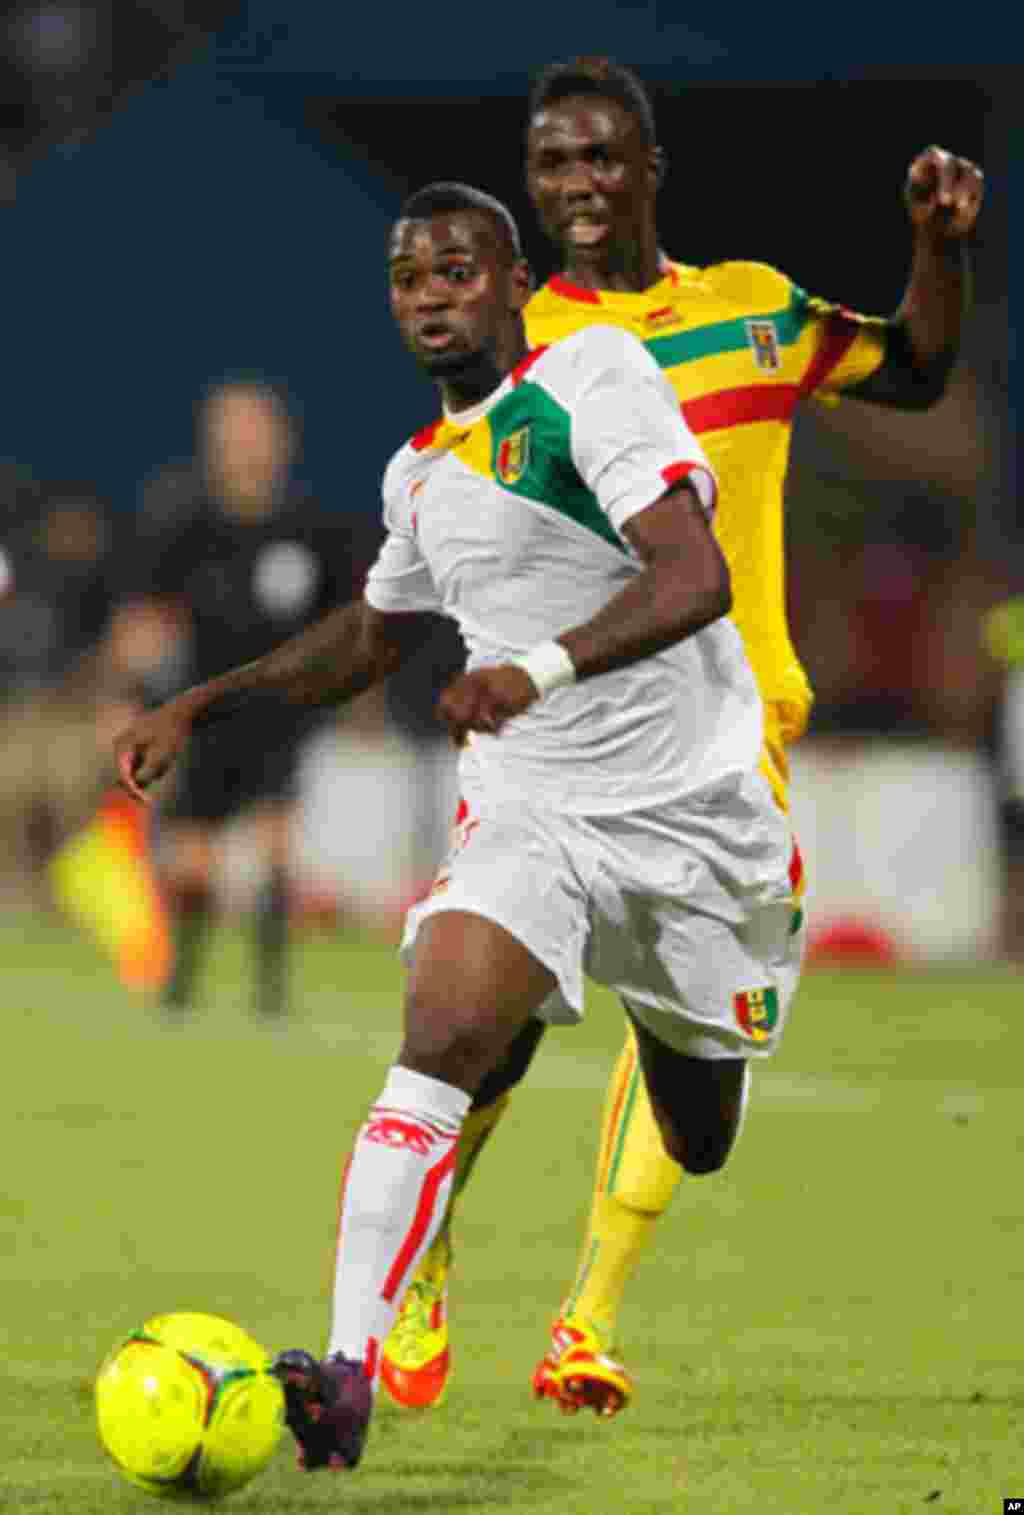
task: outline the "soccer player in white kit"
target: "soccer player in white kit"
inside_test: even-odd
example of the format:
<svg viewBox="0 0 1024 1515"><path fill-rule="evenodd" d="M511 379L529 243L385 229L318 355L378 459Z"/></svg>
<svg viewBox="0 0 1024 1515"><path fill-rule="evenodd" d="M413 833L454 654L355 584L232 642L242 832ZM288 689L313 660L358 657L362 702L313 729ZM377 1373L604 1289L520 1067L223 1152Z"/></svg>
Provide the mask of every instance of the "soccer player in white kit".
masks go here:
<svg viewBox="0 0 1024 1515"><path fill-rule="evenodd" d="M636 1028L645 1079L667 1151L681 1161L693 1140L732 1144L742 1113L745 1059L773 1051L798 977L802 938L789 875L794 841L759 767L763 734L760 696L729 613L729 574L711 529L716 483L663 374L634 336L595 325L549 347L527 351L521 313L532 288L513 219L501 204L466 186L434 185L412 197L394 228L390 253L391 307L405 341L439 386L444 413L393 457L383 480L386 539L361 599L261 659L201 685L135 722L116 743L121 782L138 796L176 760L192 730L270 695L337 703L384 677L417 647L425 613L454 616L470 651L466 670L443 692L438 710L460 748L462 798L452 848L427 899L409 913L402 950L409 968L403 1047L349 1157L342 1199L333 1312L326 1357L287 1351L276 1361L304 1467L354 1467L364 1448L383 1343L407 1282L443 1218L461 1125L476 1089L531 1014L566 1022L581 1016L584 972L618 992ZM707 1069L704 1100L679 1100L681 1061Z"/></svg>

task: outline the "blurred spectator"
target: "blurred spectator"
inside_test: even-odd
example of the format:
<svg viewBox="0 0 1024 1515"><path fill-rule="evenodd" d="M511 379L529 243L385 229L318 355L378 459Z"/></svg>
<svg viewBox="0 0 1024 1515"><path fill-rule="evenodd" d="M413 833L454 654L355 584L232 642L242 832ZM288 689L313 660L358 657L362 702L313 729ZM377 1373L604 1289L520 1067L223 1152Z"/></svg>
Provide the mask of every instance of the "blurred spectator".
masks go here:
<svg viewBox="0 0 1024 1515"><path fill-rule="evenodd" d="M224 383L210 390L199 407L196 461L187 484L178 468L157 477L173 481L173 506L152 491L140 522L138 557L115 626L125 656L144 663L155 642L164 654L150 673L150 689L158 697L261 655L357 591L376 547L377 529L337 513L328 514L291 482L299 447L299 428L282 392L262 382ZM170 794L162 802L157 861L177 905L175 967L164 996L167 1010L178 1015L191 1003L202 950L210 926L215 883L223 857L223 824L246 813L266 867L256 910L257 1005L264 1015L280 1015L286 1004L285 966L292 811L299 751L324 716L283 703L197 734Z"/></svg>
<svg viewBox="0 0 1024 1515"><path fill-rule="evenodd" d="M38 515L39 507L39 489L29 469L10 459L0 459L0 542L6 544L10 534Z"/></svg>
<svg viewBox="0 0 1024 1515"><path fill-rule="evenodd" d="M109 613L119 572L113 523L106 506L87 485L71 482L42 486L30 518L16 520L3 536L3 574L6 590L0 603L0 679L8 695L56 684L101 637ZM29 507L23 496L13 507L22 516Z"/></svg>
<svg viewBox="0 0 1024 1515"><path fill-rule="evenodd" d="M50 901L45 869L54 851L89 818L110 777L108 730L127 719L135 706L133 689L109 663L101 645L118 571L115 535L107 509L88 486L76 482L35 486L22 470L11 469L3 477L3 531L0 540L0 682L5 700L0 710L0 845L3 861L0 885L7 896L48 908Z"/></svg>
<svg viewBox="0 0 1024 1515"><path fill-rule="evenodd" d="M0 889L10 902L29 903L43 912L53 907L46 868L59 848L88 823L112 780L110 753L113 738L140 708L137 688L122 677L101 646L79 660L64 678L13 699L4 707L0 727L0 846L4 855Z"/></svg>
<svg viewBox="0 0 1024 1515"><path fill-rule="evenodd" d="M869 484L835 475L804 482L798 510L790 512L788 588L794 637L817 694L808 738L795 755L795 807L805 842L811 882L810 917L837 948L837 925L894 933L913 952L1009 952L1022 915L1024 874L1011 853L1001 875L997 861L999 781L993 737L1003 681L977 634L984 615L1006 592L1008 570L976 527L972 503L947 492L879 479Z"/></svg>
<svg viewBox="0 0 1024 1515"><path fill-rule="evenodd" d="M999 602L982 620L984 649L994 671L998 690L991 731L992 746L997 775L1005 890L1001 938L1007 958L1024 963L1024 593Z"/></svg>
<svg viewBox="0 0 1024 1515"><path fill-rule="evenodd" d="M1011 960L1024 963L1024 662L1007 673L997 714L996 744L1001 800L1000 819L1004 853L1005 895L1002 935L1004 950Z"/></svg>

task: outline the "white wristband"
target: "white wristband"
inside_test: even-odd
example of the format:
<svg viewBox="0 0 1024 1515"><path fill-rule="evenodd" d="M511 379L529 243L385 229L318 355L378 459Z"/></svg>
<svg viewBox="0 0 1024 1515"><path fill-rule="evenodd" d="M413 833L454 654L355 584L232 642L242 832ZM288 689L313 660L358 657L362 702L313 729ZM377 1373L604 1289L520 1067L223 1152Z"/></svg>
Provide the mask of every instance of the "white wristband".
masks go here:
<svg viewBox="0 0 1024 1515"><path fill-rule="evenodd" d="M569 654L561 644L553 640L538 645L524 656L512 658L511 662L525 671L535 685L542 699L554 690L573 684L576 678L576 669Z"/></svg>

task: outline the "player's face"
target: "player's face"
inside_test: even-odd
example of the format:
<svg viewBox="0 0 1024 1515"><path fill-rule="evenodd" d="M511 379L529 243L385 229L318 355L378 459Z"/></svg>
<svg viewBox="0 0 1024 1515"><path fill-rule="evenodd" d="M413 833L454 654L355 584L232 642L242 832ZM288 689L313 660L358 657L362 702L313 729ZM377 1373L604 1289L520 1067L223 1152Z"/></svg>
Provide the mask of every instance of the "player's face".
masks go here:
<svg viewBox="0 0 1024 1515"><path fill-rule="evenodd" d="M562 249L568 263L586 263L598 268L620 264L623 254L639 242L652 211L658 183L658 154L645 140L636 118L616 101L594 96L570 96L538 112L530 124L527 139L527 189L546 234Z"/></svg>
<svg viewBox="0 0 1024 1515"><path fill-rule="evenodd" d="M480 213L455 211L397 223L390 252L390 294L392 311L406 345L426 371L436 379L455 378L478 363L484 355L499 353L510 322L520 307L507 250L502 247L488 217Z"/></svg>

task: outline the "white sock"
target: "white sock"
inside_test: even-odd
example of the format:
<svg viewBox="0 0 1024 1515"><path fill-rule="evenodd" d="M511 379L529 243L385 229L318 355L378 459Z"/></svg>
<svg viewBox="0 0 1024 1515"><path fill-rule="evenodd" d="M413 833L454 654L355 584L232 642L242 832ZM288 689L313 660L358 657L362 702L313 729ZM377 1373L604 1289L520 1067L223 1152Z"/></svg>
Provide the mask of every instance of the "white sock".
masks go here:
<svg viewBox="0 0 1024 1515"><path fill-rule="evenodd" d="M380 1097L357 1136L344 1181L336 1263L333 1314L328 1350L364 1363L371 1382L376 1383L380 1349L397 1312L405 1286L440 1227L453 1181L458 1136L472 1097L456 1087L397 1065L392 1068Z"/></svg>

